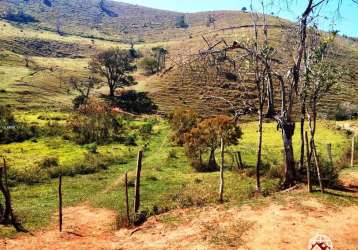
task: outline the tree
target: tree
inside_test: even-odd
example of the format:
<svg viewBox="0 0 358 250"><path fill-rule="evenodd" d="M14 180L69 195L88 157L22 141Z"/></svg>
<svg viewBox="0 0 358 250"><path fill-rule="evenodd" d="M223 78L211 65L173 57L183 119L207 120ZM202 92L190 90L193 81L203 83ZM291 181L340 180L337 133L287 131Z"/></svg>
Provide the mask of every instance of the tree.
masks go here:
<svg viewBox="0 0 358 250"><path fill-rule="evenodd" d="M242 7L241 11L246 13L247 12L247 8L245 7L246 6Z"/></svg>
<svg viewBox="0 0 358 250"><path fill-rule="evenodd" d="M99 79L92 76L89 77L84 79L79 79L74 77L70 77L69 82L71 88L79 93L79 97L78 95L73 101L75 110L76 109L80 107L79 106L86 103L90 95L91 90L101 81Z"/></svg>
<svg viewBox="0 0 358 250"><path fill-rule="evenodd" d="M190 109L181 108L177 108L169 114L169 121L173 130L174 130L174 133L172 137L175 142L180 145L183 145L185 133L189 133L192 128L196 127L198 120L198 118L197 113Z"/></svg>
<svg viewBox="0 0 358 250"><path fill-rule="evenodd" d="M29 68L30 64L31 61L32 63L31 57L29 55L25 55L23 56L25 63L25 67Z"/></svg>
<svg viewBox="0 0 358 250"><path fill-rule="evenodd" d="M203 161L202 157L203 153L207 151L206 143L202 133L200 129L196 127L190 130L190 132L184 134L184 145L186 154L191 161L192 166L200 168L203 166Z"/></svg>
<svg viewBox="0 0 358 250"><path fill-rule="evenodd" d="M189 157L192 155L201 157L202 151L210 151L208 166L207 167L207 171L215 171L218 169L216 161L215 154L216 149L221 146L221 140L222 138L225 145L236 145L241 137L242 133L240 128L235 121L235 120L230 117L222 115L221 115L205 119L198 124L197 127L192 129L189 133L185 135L185 144L187 149L196 150L195 153L190 151Z"/></svg>
<svg viewBox="0 0 358 250"><path fill-rule="evenodd" d="M129 73L133 72L137 68L133 64L133 59L130 55L129 51L117 48L115 49L109 49L99 53L92 58L89 64L89 66L92 72L100 75L106 78L109 89L109 96L114 98L116 89L121 88L135 84L135 80Z"/></svg>
<svg viewBox="0 0 358 250"><path fill-rule="evenodd" d="M155 58L151 57L147 57L142 60L142 65L144 69L145 69L147 73L151 74L155 74L157 72L158 64L157 60Z"/></svg>
<svg viewBox="0 0 358 250"><path fill-rule="evenodd" d="M207 25L209 27L212 25L214 28L215 30L215 25L216 19L214 15L209 14L208 16Z"/></svg>
<svg viewBox="0 0 358 250"><path fill-rule="evenodd" d="M166 56L168 53L168 52L165 48L161 47L155 47L153 48L152 49L152 54L153 58L155 58L157 64L156 69L157 72L159 72L166 68Z"/></svg>
<svg viewBox="0 0 358 250"><path fill-rule="evenodd" d="M189 27L189 24L187 23L185 15L180 15L182 16L177 17L176 26L178 28L183 28L185 29Z"/></svg>
<svg viewBox="0 0 358 250"><path fill-rule="evenodd" d="M315 139L317 115L317 105L320 99L327 93L337 84L337 80L340 76L340 72L332 63L327 60L330 45L336 35L335 31L328 37L321 39L320 36L321 36L315 28L313 28L313 32L309 32L312 34L307 45L305 63L305 73L304 84L305 88L307 104L305 105L309 128L311 137L310 142L310 152L307 161L308 166L310 166L312 156L313 154L314 158L321 190L323 192L324 188L322 183L318 156L315 143Z"/></svg>
<svg viewBox="0 0 358 250"><path fill-rule="evenodd" d="M79 107L77 111L68 121L68 126L75 136L74 140L79 144L87 144L95 142L99 144L103 144L108 142L115 141L119 138L122 125L114 116L111 106L105 102L101 100L94 98L90 98L87 102Z"/></svg>

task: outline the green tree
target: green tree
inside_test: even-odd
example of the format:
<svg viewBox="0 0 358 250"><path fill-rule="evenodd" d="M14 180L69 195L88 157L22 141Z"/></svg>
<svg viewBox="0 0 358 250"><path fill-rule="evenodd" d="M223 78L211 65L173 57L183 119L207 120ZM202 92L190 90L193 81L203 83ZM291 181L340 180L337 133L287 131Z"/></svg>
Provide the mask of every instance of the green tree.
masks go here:
<svg viewBox="0 0 358 250"><path fill-rule="evenodd" d="M219 115L221 116L217 116L203 120L198 125L185 135L185 145L187 154L192 160L194 156L195 157L199 157L199 162L201 161L200 159L202 152L210 151L210 153L208 165L206 171L215 171L218 169L215 157L215 151L220 147L221 143L221 139L223 139L225 145L236 145L241 137L242 136L242 132L240 128L236 122L230 117L223 115Z"/></svg>
<svg viewBox="0 0 358 250"><path fill-rule="evenodd" d="M100 75L106 78L109 89L109 96L114 97L116 89L121 88L135 84L135 79L129 74L136 69L136 66L132 64L134 60L130 54L128 50L124 50L116 48L114 49L109 49L99 53L92 58L89 64L89 66L92 72Z"/></svg>
<svg viewBox="0 0 358 250"><path fill-rule="evenodd" d="M158 64L157 60L155 58L151 57L147 57L142 60L142 65L146 72L150 74L155 74L157 72Z"/></svg>

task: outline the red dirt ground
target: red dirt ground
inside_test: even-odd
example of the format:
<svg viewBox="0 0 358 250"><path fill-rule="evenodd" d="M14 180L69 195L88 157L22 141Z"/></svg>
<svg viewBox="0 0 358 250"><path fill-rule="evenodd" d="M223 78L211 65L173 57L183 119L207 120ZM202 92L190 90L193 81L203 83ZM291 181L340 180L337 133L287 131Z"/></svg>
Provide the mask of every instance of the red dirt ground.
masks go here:
<svg viewBox="0 0 358 250"><path fill-rule="evenodd" d="M112 211L104 209L95 209L85 205L67 208L64 211L64 233L59 233L56 225L49 229L35 232L33 236L23 235L13 239L0 239L0 249L54 249L87 249L182 249L276 249L307 249L309 239L319 233L331 237L335 248L341 250L358 250L358 206L353 206L337 208L327 207L314 198L307 200L298 201L288 196L282 205L276 202L257 208L247 206L226 208L225 206L214 206L190 209L179 209L157 217L153 217L142 226L136 229L122 229L118 231L114 230L116 214Z"/></svg>

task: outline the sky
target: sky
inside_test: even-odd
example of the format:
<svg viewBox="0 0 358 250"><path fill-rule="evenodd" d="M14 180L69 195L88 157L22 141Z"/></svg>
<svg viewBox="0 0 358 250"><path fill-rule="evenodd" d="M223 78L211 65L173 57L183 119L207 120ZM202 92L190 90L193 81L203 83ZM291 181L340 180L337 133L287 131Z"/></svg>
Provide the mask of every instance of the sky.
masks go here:
<svg viewBox="0 0 358 250"><path fill-rule="evenodd" d="M176 11L181 12L194 12L220 10L241 10L245 5L248 9L252 0L118 0L116 1L140 5L159 9ZM341 35L346 35L354 37L358 37L358 4L354 4L352 0L341 0L342 5L341 3L339 15L338 16L336 11L337 7L337 4L340 0L331 0L329 5L324 6L324 11L321 12L322 17L320 19L320 28L327 31L332 29L339 30ZM283 1L275 1L282 3L274 6L266 6L266 12L271 13L272 12L279 16L290 20L295 21L299 15L304 9L307 2L306 0L290 0L291 4L287 8L286 4L282 4ZM259 8L259 0L253 0L254 4L254 8ZM332 17L333 16L337 17L333 23L331 18L326 19L324 16ZM268 0L264 0L264 2L271 2Z"/></svg>

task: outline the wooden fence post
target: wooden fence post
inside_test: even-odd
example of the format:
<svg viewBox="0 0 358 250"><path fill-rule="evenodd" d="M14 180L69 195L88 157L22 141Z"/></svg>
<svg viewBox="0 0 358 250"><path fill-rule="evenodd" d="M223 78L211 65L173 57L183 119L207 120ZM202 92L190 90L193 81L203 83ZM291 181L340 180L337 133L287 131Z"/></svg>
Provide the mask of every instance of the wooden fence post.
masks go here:
<svg viewBox="0 0 358 250"><path fill-rule="evenodd" d="M311 149L313 152L314 159L316 167L318 179L320 187L322 194L324 191L324 189L321 176L319 161L316 148L315 143L314 141L311 141Z"/></svg>
<svg viewBox="0 0 358 250"><path fill-rule="evenodd" d="M221 157L220 174L220 179L219 196L219 200L222 204L223 200L224 186L224 154L224 140L222 136L221 141Z"/></svg>
<svg viewBox="0 0 358 250"><path fill-rule="evenodd" d="M142 162L143 152L141 149L138 153L137 166L136 176L135 187L135 197L134 208L134 212L137 213L139 209L140 205L140 180L141 174Z"/></svg>
<svg viewBox="0 0 358 250"><path fill-rule="evenodd" d="M310 154L310 148L309 144L308 135L307 131L305 131L305 136L306 152L307 163L306 170L307 178L308 192L312 192L312 187L310 173L310 167L311 163Z"/></svg>
<svg viewBox="0 0 358 250"><path fill-rule="evenodd" d="M128 190L128 174L126 171L125 176L125 194L126 210L126 214L128 226L129 226L130 222L129 209L129 205Z"/></svg>
<svg viewBox="0 0 358 250"><path fill-rule="evenodd" d="M352 142L351 157L351 167L355 166L354 165L354 160L355 146L355 136L353 136L352 138Z"/></svg>
<svg viewBox="0 0 358 250"><path fill-rule="evenodd" d="M241 152L239 151L238 150L237 155L239 163L240 169L244 169L244 167L242 159Z"/></svg>
<svg viewBox="0 0 358 250"><path fill-rule="evenodd" d="M58 178L58 201L59 217L59 231L62 232L63 215L62 214L62 175L60 174Z"/></svg>
<svg viewBox="0 0 358 250"><path fill-rule="evenodd" d="M327 151L329 159L331 165L333 166L333 162L332 151L332 144L330 143L328 144L327 145Z"/></svg>

